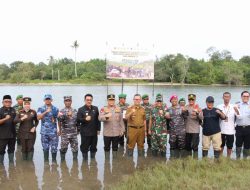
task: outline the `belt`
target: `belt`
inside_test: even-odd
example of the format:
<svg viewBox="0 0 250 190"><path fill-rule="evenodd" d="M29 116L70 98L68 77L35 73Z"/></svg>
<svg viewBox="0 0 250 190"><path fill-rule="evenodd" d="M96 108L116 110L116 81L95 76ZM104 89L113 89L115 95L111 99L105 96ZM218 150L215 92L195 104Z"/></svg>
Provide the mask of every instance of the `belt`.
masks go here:
<svg viewBox="0 0 250 190"><path fill-rule="evenodd" d="M237 125L237 127L242 127L243 128L250 127L250 125L240 125L242 126Z"/></svg>
<svg viewBox="0 0 250 190"><path fill-rule="evenodd" d="M143 128L145 126L129 126L129 127L137 129Z"/></svg>

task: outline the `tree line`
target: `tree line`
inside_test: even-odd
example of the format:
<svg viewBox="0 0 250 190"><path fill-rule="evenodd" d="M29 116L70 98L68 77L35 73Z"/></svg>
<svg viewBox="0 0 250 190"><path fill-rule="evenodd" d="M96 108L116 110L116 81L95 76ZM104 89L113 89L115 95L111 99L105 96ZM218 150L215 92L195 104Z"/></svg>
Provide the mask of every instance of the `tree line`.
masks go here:
<svg viewBox="0 0 250 190"><path fill-rule="evenodd" d="M177 54L168 54L160 58L155 61L155 82L164 82L188 84L220 84L237 85L250 84L250 56L244 56L237 60L233 59L231 52L227 50L220 51L213 47L210 47L207 51L209 58L208 60L192 58L179 53ZM0 82L20 83L39 82L68 82L66 81L75 82L101 82L106 80L106 61L102 59L92 59L86 62L82 61L76 63L77 73L76 76L75 61L68 58L56 59L52 56L50 56L47 64L43 62L36 64L29 62L15 61L9 65L5 64L0 64Z"/></svg>

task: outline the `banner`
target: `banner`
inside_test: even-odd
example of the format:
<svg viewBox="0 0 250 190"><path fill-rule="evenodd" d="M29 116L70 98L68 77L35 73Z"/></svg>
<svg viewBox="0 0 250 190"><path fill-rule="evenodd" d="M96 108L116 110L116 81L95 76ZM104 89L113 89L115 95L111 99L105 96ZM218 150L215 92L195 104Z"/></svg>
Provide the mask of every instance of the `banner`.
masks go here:
<svg viewBox="0 0 250 190"><path fill-rule="evenodd" d="M119 47L115 47L107 54L107 58L106 77L112 79L112 78L121 79L148 79L153 80L154 78L154 66L155 56L147 50L145 49L133 48Z"/></svg>

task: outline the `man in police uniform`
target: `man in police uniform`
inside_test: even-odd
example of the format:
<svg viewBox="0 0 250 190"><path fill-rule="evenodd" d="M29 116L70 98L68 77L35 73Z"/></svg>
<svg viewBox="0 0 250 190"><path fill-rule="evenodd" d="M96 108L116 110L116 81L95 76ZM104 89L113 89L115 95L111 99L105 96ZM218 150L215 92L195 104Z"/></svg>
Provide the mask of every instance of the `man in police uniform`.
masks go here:
<svg viewBox="0 0 250 190"><path fill-rule="evenodd" d="M35 142L36 138L36 128L39 122L37 118L37 114L35 110L31 109L30 106L31 98L29 97L24 97L23 100L23 105L24 103L23 109L18 112L15 118L15 122L18 123L20 123L19 132L19 136L22 148L22 154L23 160L29 160L31 161L33 159L34 147Z"/></svg>
<svg viewBox="0 0 250 190"><path fill-rule="evenodd" d="M41 137L42 145L44 153L44 161L48 161L49 155L49 151L51 148L52 157L52 161L56 163L57 150L59 138L58 137L59 130L57 127L57 119L59 111L58 108L51 104L53 100L51 94L46 94L44 97L44 103L45 103L42 107L38 108L37 115L38 120L41 120Z"/></svg>
<svg viewBox="0 0 250 190"><path fill-rule="evenodd" d="M117 105L121 108L123 116L123 118L125 129L125 135L123 135L119 138L119 142L120 146L124 146L124 136L127 136L127 121L125 117L126 111L128 108L129 104L127 103L126 102L126 96L128 95L121 93L123 94L120 94L118 95L119 99L119 103Z"/></svg>
<svg viewBox="0 0 250 190"><path fill-rule="evenodd" d="M108 105L101 109L99 117L99 120L103 122L104 124L103 132L104 140L104 144L105 158L109 158L110 152L110 148L112 142L113 158L116 158L118 149L119 137L124 135L125 130L124 125L122 112L120 107L119 106L115 106L115 95L110 93L107 97L108 103Z"/></svg>
<svg viewBox="0 0 250 190"><path fill-rule="evenodd" d="M144 107L146 113L146 117L147 133L147 140L148 148L151 148L151 135L147 132L149 131L149 127L150 113L152 109L152 104L149 103L149 96L146 94L145 93L142 97L143 104L142 102L141 106Z"/></svg>
<svg viewBox="0 0 250 190"><path fill-rule="evenodd" d="M134 97L134 105L130 106L127 110L125 117L127 119L128 123L128 156L133 156L133 151L136 144L137 144L138 151L138 155L141 156L143 156L144 150L144 144L145 136L147 135L146 120L146 116L145 109L140 105L141 99L141 95L139 94L135 94Z"/></svg>
<svg viewBox="0 0 250 190"><path fill-rule="evenodd" d="M65 108L64 108L61 110L60 110L58 118L59 122L58 121L60 131L61 139L61 151L60 149L61 157L61 161L64 161L65 159L65 155L67 151L69 143L70 143L72 152L73 154L73 160L77 160L78 150L77 127L77 120L76 122L77 116L77 110L71 107L72 103L72 96L64 96L64 100Z"/></svg>
<svg viewBox="0 0 250 190"><path fill-rule="evenodd" d="M16 98L17 104L12 107L16 110L16 114L18 114L21 109L22 111L23 107L23 95L18 95ZM19 133L19 125L21 124L17 123L16 126L16 141L18 145L21 145L19 136L18 131Z"/></svg>
<svg viewBox="0 0 250 190"><path fill-rule="evenodd" d="M6 146L8 146L8 150L9 162L12 163L13 163L14 159L15 145L16 139L16 135L14 119L15 119L16 113L15 109L11 107L12 101L11 97L10 95L7 95L3 96L3 102L2 100L3 106L4 107L0 108L0 163L3 164Z"/></svg>

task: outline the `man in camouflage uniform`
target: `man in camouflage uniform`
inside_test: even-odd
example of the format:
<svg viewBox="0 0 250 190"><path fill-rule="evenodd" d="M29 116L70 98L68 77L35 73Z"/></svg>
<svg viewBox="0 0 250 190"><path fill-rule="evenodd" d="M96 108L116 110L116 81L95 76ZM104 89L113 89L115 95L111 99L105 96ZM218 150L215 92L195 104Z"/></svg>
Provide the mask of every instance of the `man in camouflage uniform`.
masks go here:
<svg viewBox="0 0 250 190"><path fill-rule="evenodd" d="M182 109L178 104L178 98L176 95L172 95L174 96L171 96L170 101L172 105L168 110L167 117L170 121L169 122L169 130L170 136L169 140L170 146L170 154L171 158L175 158L184 157L185 155L185 138L186 134L185 127L185 123L184 118L186 117L187 113L184 106Z"/></svg>
<svg viewBox="0 0 250 190"><path fill-rule="evenodd" d="M123 135L120 137L119 138L119 142L120 146L124 146L124 136L127 136L127 120L125 119L125 115L127 110L129 106L128 102L127 104L126 101L126 96L128 95L121 93L123 94L120 94L118 95L119 99L119 103L117 105L121 108L123 116L123 119L125 127L125 135Z"/></svg>
<svg viewBox="0 0 250 190"><path fill-rule="evenodd" d="M149 96L146 94L145 93L142 97L143 104L142 102L141 106L144 107L146 113L146 117L147 133L147 140L148 148L151 148L151 135L148 133L149 129L150 114L152 109L152 104L149 103Z"/></svg>
<svg viewBox="0 0 250 190"><path fill-rule="evenodd" d="M56 163L57 150L59 138L58 140L58 134L59 130L57 128L57 120L59 111L56 107L52 105L52 97L49 93L44 96L44 101L45 105L41 106L43 107L38 108L37 114L38 120L41 120L41 140L44 153L44 161L48 161L50 147L51 149L52 157L52 161Z"/></svg>
<svg viewBox="0 0 250 190"><path fill-rule="evenodd" d="M157 96L156 99L156 104L154 108L152 110L150 115L150 119L149 132L151 135L152 148L152 152L153 156L157 156L157 155L159 151L162 157L166 157L166 153L167 137L167 125L166 120L167 106L163 107L163 101L162 96Z"/></svg>
<svg viewBox="0 0 250 190"><path fill-rule="evenodd" d="M16 98L17 104L12 107L16 110L16 114L20 114L19 113L23 108L23 95L18 95ZM21 145L21 142L19 136L19 129L20 123L17 123L16 126L16 139L17 145Z"/></svg>
<svg viewBox="0 0 250 190"><path fill-rule="evenodd" d="M123 135L125 131L122 113L120 107L115 105L115 95L110 93L107 97L108 101L108 105L101 109L99 117L99 120L103 122L103 134L104 144L105 158L109 158L110 152L110 148L112 142L112 146L113 154L112 152L113 158L116 158L118 149L119 137Z"/></svg>
<svg viewBox="0 0 250 190"><path fill-rule="evenodd" d="M69 143L71 145L71 149L73 154L73 160L77 160L78 150L77 127L77 120L76 122L77 116L77 110L71 107L72 103L72 96L64 96L64 100L65 108L64 108L61 110L60 110L58 118L59 122L59 126L61 138L61 150L60 148L61 161L64 161L65 159L65 155L67 151Z"/></svg>

